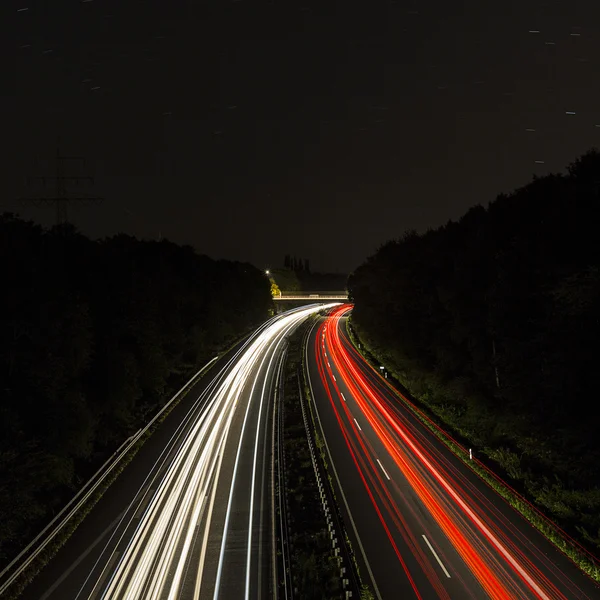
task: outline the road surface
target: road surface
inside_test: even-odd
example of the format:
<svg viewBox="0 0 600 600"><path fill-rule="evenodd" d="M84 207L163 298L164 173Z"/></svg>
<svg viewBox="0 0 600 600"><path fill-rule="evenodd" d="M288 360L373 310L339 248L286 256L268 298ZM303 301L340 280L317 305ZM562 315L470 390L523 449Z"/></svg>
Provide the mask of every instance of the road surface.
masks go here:
<svg viewBox="0 0 600 600"><path fill-rule="evenodd" d="M290 311L271 320L254 333L230 358L213 369L214 377L195 386L145 445L58 554L26 590L24 597L39 600L179 599L208 598L231 600L271 597L273 585L272 561L273 533L270 524L270 470L272 446L272 401L278 364L283 356L285 337L309 315L323 307L314 306Z"/></svg>
<svg viewBox="0 0 600 600"><path fill-rule="evenodd" d="M600 598L600 588L554 547L431 433L390 388L384 378L363 360L349 341L346 328L345 306L334 310L330 318L321 320L312 330L306 350L310 382L320 425L334 471L334 481L348 531L362 566L361 573L374 590L377 598L514 599L574 600Z"/></svg>

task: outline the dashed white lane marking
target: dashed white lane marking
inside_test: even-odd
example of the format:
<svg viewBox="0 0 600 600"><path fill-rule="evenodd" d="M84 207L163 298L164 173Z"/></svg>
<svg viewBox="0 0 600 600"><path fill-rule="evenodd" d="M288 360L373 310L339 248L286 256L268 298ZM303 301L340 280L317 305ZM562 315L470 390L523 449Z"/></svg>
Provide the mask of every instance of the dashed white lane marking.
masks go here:
<svg viewBox="0 0 600 600"><path fill-rule="evenodd" d="M377 461L384 474L388 480L392 479L390 477L383 466L379 459L377 459Z"/></svg>
<svg viewBox="0 0 600 600"><path fill-rule="evenodd" d="M448 578L451 578L451 576L442 562L429 541L425 535L426 534L422 534L422 536L438 563Z"/></svg>

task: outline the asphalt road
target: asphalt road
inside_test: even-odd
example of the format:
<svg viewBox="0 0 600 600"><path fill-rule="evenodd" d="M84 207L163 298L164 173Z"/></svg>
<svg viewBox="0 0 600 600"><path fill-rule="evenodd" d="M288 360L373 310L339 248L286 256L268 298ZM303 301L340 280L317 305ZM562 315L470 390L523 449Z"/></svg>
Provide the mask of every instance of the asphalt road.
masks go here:
<svg viewBox="0 0 600 600"><path fill-rule="evenodd" d="M270 523L270 472L272 445L272 401L278 364L282 357L286 337L315 307L288 312L269 321L229 356L221 359L185 397L148 441L56 556L25 591L23 598L41 600L208 598L231 600L271 597L272 588L272 529Z"/></svg>
<svg viewBox="0 0 600 600"><path fill-rule="evenodd" d="M338 311L336 316L321 320L312 330L307 347L307 365L318 417L334 472L334 481L349 533L361 565L361 572L379 598L509 599L600 599L600 588L549 542L442 443L419 421L374 369L354 350L347 336L346 318Z"/></svg>

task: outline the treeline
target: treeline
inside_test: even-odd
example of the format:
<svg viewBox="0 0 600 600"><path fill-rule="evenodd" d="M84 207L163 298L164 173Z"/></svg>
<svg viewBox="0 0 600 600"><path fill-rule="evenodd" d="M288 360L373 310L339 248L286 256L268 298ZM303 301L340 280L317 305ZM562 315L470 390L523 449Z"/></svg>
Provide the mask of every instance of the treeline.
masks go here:
<svg viewBox="0 0 600 600"><path fill-rule="evenodd" d="M2 277L0 308L0 564L5 564L64 503L103 460L167 401L169 393L217 350L266 318L272 311L269 280L250 264L218 261L197 254L190 246L179 246L169 242L144 242L123 234L93 242L68 225L47 230L9 214L0 215L0 261Z"/></svg>
<svg viewBox="0 0 600 600"><path fill-rule="evenodd" d="M348 275L339 273L329 273L311 272L306 270L300 271L295 271L291 269L272 269L271 276L273 280L283 292L300 291L304 292L311 291L338 291L345 290L347 286Z"/></svg>
<svg viewBox="0 0 600 600"><path fill-rule="evenodd" d="M310 262L308 258L303 259L292 255L286 254L284 258L284 268L293 271L299 271L310 272Z"/></svg>
<svg viewBox="0 0 600 600"><path fill-rule="evenodd" d="M355 303L352 320L359 337L388 365L398 379L444 423L485 456L499 464L515 486L535 501L543 510L596 552L600 547L600 401L600 369L597 362L600 333L600 245L597 238L600 221L600 154L593 149L570 165L567 174L542 177L509 195L500 196L486 208L476 205L459 220L421 235L409 230L401 239L386 243L349 278L349 291Z"/></svg>

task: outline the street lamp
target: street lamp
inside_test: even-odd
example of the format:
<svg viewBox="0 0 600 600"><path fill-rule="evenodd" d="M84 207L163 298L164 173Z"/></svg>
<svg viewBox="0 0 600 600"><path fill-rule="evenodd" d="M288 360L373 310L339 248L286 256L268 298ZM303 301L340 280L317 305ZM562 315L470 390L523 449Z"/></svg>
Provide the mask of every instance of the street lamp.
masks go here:
<svg viewBox="0 0 600 600"><path fill-rule="evenodd" d="M270 271L267 269L265 272L265 273L267 276L270 275Z"/></svg>

